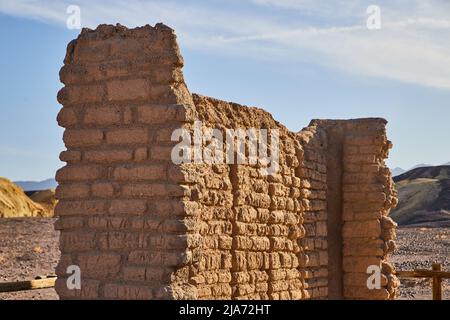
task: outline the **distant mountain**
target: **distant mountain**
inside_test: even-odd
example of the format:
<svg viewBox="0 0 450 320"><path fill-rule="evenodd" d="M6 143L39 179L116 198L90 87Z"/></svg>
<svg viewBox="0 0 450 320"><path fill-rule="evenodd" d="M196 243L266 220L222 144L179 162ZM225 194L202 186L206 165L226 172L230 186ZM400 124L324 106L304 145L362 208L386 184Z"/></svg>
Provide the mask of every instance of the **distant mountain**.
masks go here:
<svg viewBox="0 0 450 320"><path fill-rule="evenodd" d="M422 163L423 164L419 164L414 166L408 170L408 171L419 168L426 167L432 167L434 166L430 164L426 164Z"/></svg>
<svg viewBox="0 0 450 320"><path fill-rule="evenodd" d="M392 175L393 177L397 176L406 172L417 168L427 167L431 167L434 165L425 164L421 163L423 164L418 164L407 170L404 169L400 167L397 167L393 169L391 169ZM450 165L450 162L449 162L445 164L443 164L443 166Z"/></svg>
<svg viewBox="0 0 450 320"><path fill-rule="evenodd" d="M443 165L445 166L439 166L419 167L406 172L400 176L394 177L394 182L400 182L406 180L413 180L422 178L423 179L436 179L441 180L450 179L450 166Z"/></svg>
<svg viewBox="0 0 450 320"><path fill-rule="evenodd" d="M408 225L434 227L450 227L450 166L431 166L427 167L418 167L393 178L398 191L399 205L392 211L391 216L400 225Z"/></svg>
<svg viewBox="0 0 450 320"><path fill-rule="evenodd" d="M404 173L405 172L407 171L402 168L398 167L397 167L391 170L393 178L394 177Z"/></svg>
<svg viewBox="0 0 450 320"><path fill-rule="evenodd" d="M55 189L58 185L55 179L52 178L41 181L15 181L14 183L19 186L25 191L34 191L51 189Z"/></svg>

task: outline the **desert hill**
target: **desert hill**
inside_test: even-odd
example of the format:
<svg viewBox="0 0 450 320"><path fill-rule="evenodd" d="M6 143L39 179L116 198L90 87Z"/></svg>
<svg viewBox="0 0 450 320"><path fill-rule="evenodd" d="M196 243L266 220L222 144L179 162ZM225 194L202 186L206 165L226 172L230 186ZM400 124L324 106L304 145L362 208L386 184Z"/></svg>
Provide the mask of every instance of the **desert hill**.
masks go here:
<svg viewBox="0 0 450 320"><path fill-rule="evenodd" d="M50 199L48 194L41 196L42 204L35 202L26 195L22 189L7 179L4 178L0 178L0 218L23 217L48 217L53 215L53 210L50 206Z"/></svg>
<svg viewBox="0 0 450 320"><path fill-rule="evenodd" d="M393 178L399 194L399 205L392 211L391 216L400 225L438 227L450 227L450 166L446 166L426 167L422 167L411 170Z"/></svg>
<svg viewBox="0 0 450 320"><path fill-rule="evenodd" d="M55 197L55 189L46 189L48 190L26 191L25 192L25 193L30 199L36 203L37 203L46 209L48 213L48 216L53 216L53 211L57 201Z"/></svg>

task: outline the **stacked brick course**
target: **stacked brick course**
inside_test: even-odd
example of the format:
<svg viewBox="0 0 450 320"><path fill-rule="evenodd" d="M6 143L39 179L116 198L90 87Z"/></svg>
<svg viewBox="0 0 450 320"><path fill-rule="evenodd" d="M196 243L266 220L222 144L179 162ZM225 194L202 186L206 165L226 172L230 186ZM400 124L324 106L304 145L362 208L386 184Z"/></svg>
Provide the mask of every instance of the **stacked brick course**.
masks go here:
<svg viewBox="0 0 450 320"><path fill-rule="evenodd" d="M308 288L309 296L314 299L328 298L328 230L327 223L328 219L327 204L327 196L326 192L327 188L327 136L325 131L312 124L298 133L297 137L301 144L304 150L304 158L297 170L301 178L302 194L302 201L304 213L304 227L306 231L306 235L301 244L305 254L302 272L304 276Z"/></svg>
<svg viewBox="0 0 450 320"><path fill-rule="evenodd" d="M175 297L168 285L187 277L180 265L189 258L186 249L187 244L196 241L185 233L193 226L189 220L184 220L187 212L180 201L187 191L176 179L177 172L169 158L173 143L170 138L172 130L189 121L190 113L187 107L192 101L183 80L181 69L183 63L178 51L173 30L163 25L129 30L123 26L98 26L96 31L84 30L77 39L69 44L65 64L60 73L61 80L66 86L58 93L58 101L64 105L58 116L58 123L65 128L64 141L68 150L61 153L61 158L68 165L58 171L56 177L59 183L56 196L60 199L55 212L60 217L56 227L61 230L60 244L62 256L58 269L57 289L61 298L153 299ZM82 273L82 290L67 290L65 268L71 264L80 266ZM189 297L188 289L178 291Z"/></svg>
<svg viewBox="0 0 450 320"><path fill-rule="evenodd" d="M298 158L302 151L293 134L272 119L271 115L260 109L246 107L210 98L194 95L194 101L199 118L207 127L225 129L280 129L280 170L278 174L265 176L260 173L256 165L230 164L227 172L231 185L225 190L232 198L228 211L227 221L231 223L227 236L230 246L228 252L232 257L231 274L231 299L300 299L307 296L299 269L301 258L301 248L298 243L304 235L301 198L301 179L297 176ZM222 188L214 192L224 192ZM215 298L211 294L208 298ZM210 167L210 173L214 169Z"/></svg>
<svg viewBox="0 0 450 320"><path fill-rule="evenodd" d="M397 203L396 193L390 172L384 162L392 145L386 138L386 121L382 119L336 120L315 120L300 133L308 148L313 140L313 158L327 165L326 182L326 211L315 215L313 236L314 241L322 240L328 251L320 251L321 247L310 253L309 256L322 256L327 269L322 270L334 282L327 285L326 279L316 280L312 283L320 282L326 292L333 290L328 298L367 299L394 299L397 293L398 280L394 275L394 267L387 262L388 255L395 250L395 223L388 215L390 211ZM382 271L381 289L368 289L367 285L368 275L367 270L369 266L377 266ZM318 225L322 217L329 222L322 225L323 232L327 238L319 239L324 234L317 234ZM321 298L325 296L318 290L313 291L313 297ZM305 249L311 242L308 236L305 240ZM320 172L319 166L314 172ZM320 188L324 185L319 183ZM330 258L325 258L328 254Z"/></svg>
<svg viewBox="0 0 450 320"><path fill-rule="evenodd" d="M344 201L342 215L344 223L342 232L343 244L344 294L346 298L356 299L373 298L386 299L395 297L398 280L392 273L393 267L386 261L387 255L395 250L395 222L387 216L391 208L397 204L396 194L389 169L382 165L392 144L386 138L385 121L380 119L372 121L363 120L346 123L347 134L344 141L343 182L342 188ZM369 290L366 285L367 277L367 265L376 265L382 269L382 290Z"/></svg>
<svg viewBox="0 0 450 320"><path fill-rule="evenodd" d="M122 26L101 25L95 30L84 29L78 38L70 43L60 76L65 86L58 94L58 100L63 106L58 116L58 123L65 128L64 139L67 149L59 157L68 164L57 172L59 202L55 210L59 218L56 226L61 232L60 246L62 255L58 268L57 292L64 299L295 299L356 298L386 299L395 297L397 282L386 256L394 249L395 225L387 216L396 199L390 174L384 163L390 144L386 139L385 122L380 119L337 121L314 121L300 133L292 133L264 111L189 93L181 74L183 63L173 30L160 24L129 30ZM193 130L196 124L200 120L204 128L229 129L277 129L280 133L279 171L274 175L262 175L258 164L216 164L194 163L176 164L171 159L173 148L172 133L177 129ZM367 290L365 269L374 263L383 269L383 289ZM82 290L69 290L66 285L68 265L79 265L82 275Z"/></svg>

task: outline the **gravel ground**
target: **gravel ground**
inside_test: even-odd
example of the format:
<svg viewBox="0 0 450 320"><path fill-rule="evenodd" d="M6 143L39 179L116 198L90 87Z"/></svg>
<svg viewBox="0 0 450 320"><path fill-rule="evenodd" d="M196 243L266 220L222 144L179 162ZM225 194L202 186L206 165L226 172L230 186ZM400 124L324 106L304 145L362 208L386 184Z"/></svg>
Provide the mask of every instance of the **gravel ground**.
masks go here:
<svg viewBox="0 0 450 320"><path fill-rule="evenodd" d="M0 282L11 281L31 280L37 276L53 274L60 254L58 247L58 239L59 233L53 229L54 218L18 218L16 219L0 219ZM390 259L398 270L431 269L432 263L438 262L443 264L444 270L450 270L450 228L399 228L397 241L398 249ZM430 281L425 279L401 279L400 299L414 300L419 299L431 299L431 290ZM53 288L40 290L26 291L11 293L0 293L0 300L9 299L33 299L37 300L50 299L59 299ZM443 280L443 299L450 299L450 280Z"/></svg>
<svg viewBox="0 0 450 320"><path fill-rule="evenodd" d="M59 232L55 231L53 227L55 219L51 218L9 218L5 219L0 219L0 282L21 281L34 279L36 276L49 275L54 274L54 270L59 259L60 253L58 247L58 242ZM43 289L8 293L0 293L0 300L11 299L53 300L54 299L59 299L54 289Z"/></svg>
<svg viewBox="0 0 450 320"><path fill-rule="evenodd" d="M427 269L431 270L433 263L442 263L444 271L450 271L450 228L400 228L397 232L397 243L398 249L390 259L394 264L397 270L408 271L416 269ZM405 279L401 279L400 299L423 300L432 299L431 280L425 279ZM443 299L450 300L450 279L443 280Z"/></svg>

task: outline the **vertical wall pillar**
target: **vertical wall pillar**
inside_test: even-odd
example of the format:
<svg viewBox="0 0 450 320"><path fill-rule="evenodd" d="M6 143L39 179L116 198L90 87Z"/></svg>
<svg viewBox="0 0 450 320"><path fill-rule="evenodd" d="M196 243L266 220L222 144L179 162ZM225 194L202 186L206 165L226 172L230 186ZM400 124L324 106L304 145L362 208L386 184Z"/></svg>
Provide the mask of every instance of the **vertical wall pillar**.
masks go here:
<svg viewBox="0 0 450 320"><path fill-rule="evenodd" d="M382 119L361 119L346 122L346 129L347 133L344 141L344 168L342 189L343 193L343 213L342 218L344 222L342 233L343 245L344 297L348 299L390 299L395 298L398 282L393 273L393 267L386 261L388 254L394 250L395 229L396 225L391 219L387 217L391 208L396 205L396 195L390 173L384 162L392 145L386 138L386 121ZM368 277L374 273L374 268L381 272L381 288L370 287L375 282L370 282L368 287Z"/></svg>
<svg viewBox="0 0 450 320"><path fill-rule="evenodd" d="M384 119L373 118L369 119L343 120L313 120L310 125L301 132L299 136L305 149L305 165L318 171L320 166L310 160L324 158L326 165L326 209L323 213L326 226L325 233L320 227L321 215L305 213L306 238L302 241L309 258L307 269L307 282L315 287L318 282L326 283L327 287L327 299L394 299L397 291L398 279L393 275L394 269L387 261L388 256L395 248L395 231L396 225L388 216L391 208L397 204L396 194L390 172L385 163L391 144L386 137L386 123ZM317 244L324 243L327 250L326 281L321 280L317 268L316 259L317 253L324 255ZM381 273L381 288L377 289L368 288L367 281L370 275L366 272L370 266L377 268ZM320 291L312 290L312 299L321 298ZM313 175L308 184L314 183L313 189L319 187ZM326 240L319 240L322 235L326 236Z"/></svg>
<svg viewBox="0 0 450 320"><path fill-rule="evenodd" d="M63 106L58 116L58 123L65 128L64 139L67 150L61 153L61 160L68 163L55 174L58 182L56 214L59 218L56 226L61 232L60 241L61 259L56 271L58 276L56 290L62 299L78 298L85 299L144 299L175 298L191 294L188 287L177 292L174 285L178 282L187 283L185 271L182 267L188 257L186 227L183 218L187 212L180 202L186 191L176 182L170 156L172 148L171 135L174 129L182 126L189 118L189 106L192 102L181 72L182 62L173 31L160 23L154 27L147 26L130 30L121 26L101 25L95 30L83 29L78 38L70 43L60 76L65 86L58 94L58 100ZM67 269L71 265L79 267L81 272L81 289L70 290L66 285Z"/></svg>

